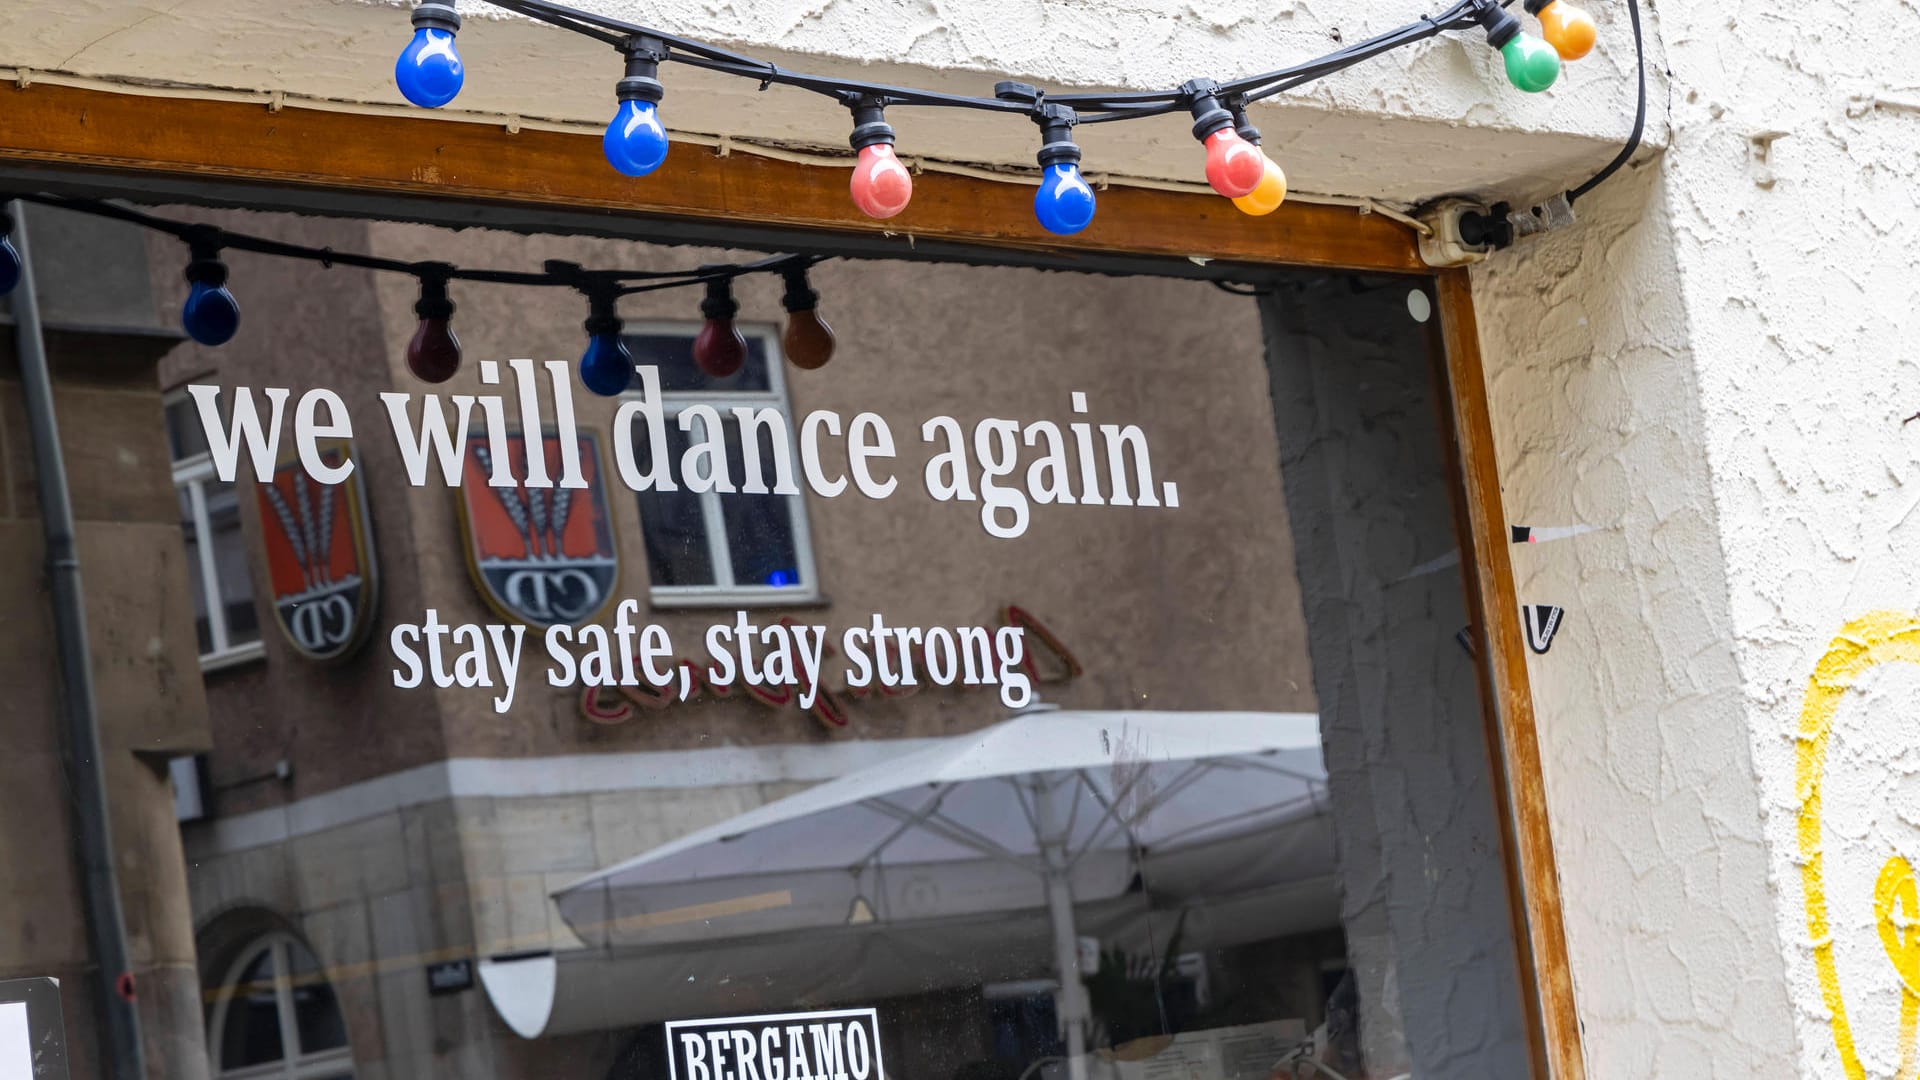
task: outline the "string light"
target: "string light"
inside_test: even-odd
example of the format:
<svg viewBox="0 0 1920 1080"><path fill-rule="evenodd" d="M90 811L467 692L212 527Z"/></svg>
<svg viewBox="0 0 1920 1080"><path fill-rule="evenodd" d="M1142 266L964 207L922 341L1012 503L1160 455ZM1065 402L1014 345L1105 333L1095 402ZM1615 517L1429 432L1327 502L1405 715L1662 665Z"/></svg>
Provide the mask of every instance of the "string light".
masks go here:
<svg viewBox="0 0 1920 1080"><path fill-rule="evenodd" d="M1525 92L1542 92L1557 80L1561 64L1560 56L1553 47L1540 39L1522 31L1519 19L1491 0L1479 0L1478 20L1485 29L1489 45L1501 52L1507 76L1512 85Z"/></svg>
<svg viewBox="0 0 1920 1080"><path fill-rule="evenodd" d="M831 359L836 343L834 331L817 313L818 295L810 286L805 266L796 266L784 272L785 287L782 304L789 316L782 340L783 348L787 360L803 370L818 370Z"/></svg>
<svg viewBox="0 0 1920 1080"><path fill-rule="evenodd" d="M194 231L189 239L191 256L184 275L192 287L183 305L181 317L183 329L195 341L203 345L216 347L227 343L237 332L240 319L239 304L227 287L228 268L221 259L217 230L203 227Z"/></svg>
<svg viewBox="0 0 1920 1080"><path fill-rule="evenodd" d="M193 339L209 346L225 343L237 332L240 308L226 285L228 269L218 256L224 248L363 269L413 274L421 282L420 326L408 348L408 363L423 379L448 378L460 361L445 284L454 278L505 285L576 287L589 294L588 344L580 374L591 391L610 396L624 391L632 375L632 357L621 339L614 301L625 293L706 284L711 312L696 344L696 359L730 375L744 362L745 342L733 325L732 277L775 271L787 275L789 323L784 340L798 367L823 365L832 353L832 331L814 310L817 296L806 283L804 269L818 257L778 256L750 264L685 271L583 271L574 265L549 263L546 273L460 268L302 246L162 218L103 200L21 193L18 199L126 222L172 235L192 249L186 276L193 288L182 310L182 324ZM1224 84L1194 79L1172 92L1057 95L1046 104L1072 110L1075 122L1093 123L1163 115L1185 107L1195 115L1195 135L1208 145L1209 179L1249 214L1270 213L1285 197L1285 175L1258 147L1260 133L1245 120L1245 105L1324 77L1375 56L1450 31L1482 26L1490 44L1502 51L1510 81L1525 91L1542 91L1557 78L1561 58L1578 58L1592 48L1592 19L1563 0L1525 0L1553 44L1525 35L1501 0L1459 0L1446 11L1346 47L1318 60ZM540 0L492 0L497 6L617 45L629 56L629 75L655 81L658 61L674 59L771 84L778 82L832 95L855 111L855 147L887 161L868 172L898 186L896 214L911 197L911 178L892 153L893 132L883 118L888 103L1022 111L1044 127L1043 169L1069 164L1076 179L1078 158L1045 161L1049 147L1072 138L1054 139L1036 89L1020 102L973 98L802 75L720 49ZM395 69L408 99L431 108L446 103L459 91L464 72L451 42L460 22L449 1L429 0L414 9L415 39ZM1621 152L1595 175L1563 194L1569 205L1621 170L1640 144L1646 109L1645 60L1637 0L1629 0L1639 84L1633 130ZM15 288L23 267L9 236L14 222L0 209L0 296ZM863 188L856 170L855 200L888 192ZM634 101L658 102L643 86L635 86ZM1248 184L1247 150L1261 168ZM632 68L636 51L649 67Z"/></svg>
<svg viewBox="0 0 1920 1080"><path fill-rule="evenodd" d="M850 194L855 205L870 218L883 219L894 217L905 209L912 197L912 177L894 153L895 131L884 119L885 98L870 94L848 96L846 103L853 115L855 125L849 141L858 156L850 182Z"/></svg>
<svg viewBox="0 0 1920 1080"><path fill-rule="evenodd" d="M912 177L894 151L895 133L883 114L893 104L1027 113L1045 128L1047 110L1063 110L1065 138L1047 134L1041 157L1042 183L1034 208L1044 227L1062 236L1078 233L1091 221L1093 193L1080 175L1070 132L1072 125L1147 118L1187 109L1194 118L1194 136L1206 146L1206 176L1213 189L1253 216L1270 213L1284 201L1285 173L1239 132L1233 114L1254 101L1286 92L1415 42L1478 25L1501 53L1510 83L1527 92L1543 91L1557 79L1560 60L1586 55L1597 38L1593 20L1564 0L1524 0L1527 11L1539 17L1547 42L1520 31L1519 20L1504 9L1514 0L1457 0L1442 12L1348 45L1313 60L1224 83L1197 77L1171 90L1115 94L1053 94L1042 107L1040 90L1018 99L983 98L801 73L724 48L549 0L492 0L496 6L614 46L627 58L627 75L620 83L620 106L606 133L604 147L612 167L629 176L644 176L656 170L666 157L668 138L655 107L663 95L657 67L670 60L757 81L763 91L776 83L830 96L853 112L854 130L849 143L858 155L848 189L860 211L882 221L902 213L912 198ZM453 42L460 23L451 0L425 0L413 10L414 36L396 67L396 78L408 99L431 108L443 105L459 91L463 73Z"/></svg>
<svg viewBox="0 0 1920 1080"><path fill-rule="evenodd" d="M448 275L454 268L445 264L436 264L420 276L420 296L414 309L421 320L405 351L405 361L410 371L418 378L427 383L441 383L452 377L460 366L462 358L459 342L450 325L450 319L455 310L448 293Z"/></svg>
<svg viewBox="0 0 1920 1080"><path fill-rule="evenodd" d="M1192 133L1206 148L1205 176L1216 192L1230 200L1250 195L1265 175L1268 163L1260 149L1246 140L1235 130L1233 114L1221 103L1219 85L1211 80L1197 79L1182 85L1181 92L1191 103L1189 107L1194 119Z"/></svg>
<svg viewBox="0 0 1920 1080"><path fill-rule="evenodd" d="M368 254L313 247L232 232L210 225L176 221L103 200L20 193L16 199L115 220L166 233L187 244L191 253L185 276L192 287L182 310L182 325L195 341L216 347L236 335L240 307L227 286L229 272L220 254L227 249L375 271L405 273L417 279L421 293L414 309L421 320L404 354L409 369L426 383L449 379L461 364L461 347L449 324L455 309L448 291L451 280L466 280L500 285L573 288L588 297L590 313L584 327L590 339L579 368L582 381L593 393L611 397L625 391L633 370L633 357L620 336L623 325L614 312L618 298L632 293L705 285L709 295L703 307L713 339L697 351L719 378L738 370L745 356L745 342L731 321L739 308L731 296L731 280L748 274L779 273L788 278L789 342L798 366L825 364L833 348L832 331L811 311L819 297L807 286L804 271L821 256L779 255L743 264L709 265L690 270L587 270L573 263L550 259L540 272L458 267L444 262L408 262ZM21 262L9 239L13 220L0 208L0 294L11 288Z"/></svg>
<svg viewBox="0 0 1920 1080"><path fill-rule="evenodd" d="M670 56L665 43L654 37L640 36L630 41L625 50L627 63L625 75L617 85L618 109L603 138L603 149L608 160L616 170L628 176L641 177L652 173L664 162L669 148L668 135L658 116L657 105L663 96L663 88L657 76L659 64Z"/></svg>
<svg viewBox="0 0 1920 1080"><path fill-rule="evenodd" d="M463 85L464 75L463 63L455 46L455 38L462 20L451 2L428 0L417 5L412 12L413 37L395 61L395 80L402 94L414 105L436 109L454 100Z"/></svg>
<svg viewBox="0 0 1920 1080"><path fill-rule="evenodd" d="M1542 35L1564 61L1578 60L1589 53L1597 41L1597 27L1592 17L1583 10L1563 0L1526 0L1525 10L1537 18L1542 28Z"/></svg>
<svg viewBox="0 0 1920 1080"><path fill-rule="evenodd" d="M628 388L633 372L633 358L623 339L623 323L615 313L616 293L611 287L598 286L588 289L590 313L583 326L590 339L579 365L579 374L582 384L592 393L606 397L618 396Z"/></svg>
<svg viewBox="0 0 1920 1080"><path fill-rule="evenodd" d="M1265 168L1260 181L1250 193L1232 200L1236 208L1251 216L1263 216L1273 212L1284 202L1287 192L1286 176L1281 167L1269 157L1264 156ZM1233 109L1236 131L1247 142L1256 147L1262 146L1261 133L1247 119L1243 108Z"/></svg>
<svg viewBox="0 0 1920 1080"><path fill-rule="evenodd" d="M9 212L0 208L0 297L9 294L17 285L22 274L23 262L11 239L11 235L15 227L15 223Z"/></svg>
<svg viewBox="0 0 1920 1080"><path fill-rule="evenodd" d="M1036 216L1045 229L1059 235L1071 235L1081 232L1091 223L1096 211L1096 195L1081 175L1078 165L1082 155L1072 136L1072 128L1079 122L1075 111L1067 106L1044 103L1037 106L1034 120L1041 128L1043 144L1036 156L1044 175L1033 200Z"/></svg>
<svg viewBox="0 0 1920 1080"><path fill-rule="evenodd" d="M705 320L692 345L692 355L697 366L710 377L717 379L728 378L740 371L745 362L747 350L746 341L734 323L739 307L732 294L731 277L720 277L707 281L706 294L700 306Z"/></svg>

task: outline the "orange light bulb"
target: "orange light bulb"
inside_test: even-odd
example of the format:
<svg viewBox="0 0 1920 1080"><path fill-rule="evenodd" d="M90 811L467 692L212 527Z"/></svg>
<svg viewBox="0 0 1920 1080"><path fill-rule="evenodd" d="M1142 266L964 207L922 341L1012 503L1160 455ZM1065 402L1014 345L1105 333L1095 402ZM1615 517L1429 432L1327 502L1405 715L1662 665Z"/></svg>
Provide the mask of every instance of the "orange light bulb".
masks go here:
<svg viewBox="0 0 1920 1080"><path fill-rule="evenodd" d="M836 342L833 330L818 314L815 309L791 310L783 336L783 347L787 358L795 367L805 370L816 370L824 366L832 357Z"/></svg>
<svg viewBox="0 0 1920 1080"><path fill-rule="evenodd" d="M1265 158L1265 170L1254 190L1248 194L1232 200L1234 207L1251 216L1263 216L1274 211L1284 202L1287 192L1287 182L1283 169L1269 158Z"/></svg>
<svg viewBox="0 0 1920 1080"><path fill-rule="evenodd" d="M1593 19L1585 11L1562 0L1552 0L1537 13L1543 36L1563 60L1576 60L1588 54L1597 42L1597 27Z"/></svg>

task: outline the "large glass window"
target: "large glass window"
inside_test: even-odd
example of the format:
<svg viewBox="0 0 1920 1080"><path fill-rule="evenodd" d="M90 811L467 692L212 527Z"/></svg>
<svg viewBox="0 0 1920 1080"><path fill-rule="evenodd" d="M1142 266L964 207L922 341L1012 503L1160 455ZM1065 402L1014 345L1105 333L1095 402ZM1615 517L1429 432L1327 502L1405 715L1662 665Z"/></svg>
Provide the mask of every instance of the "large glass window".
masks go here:
<svg viewBox="0 0 1920 1080"><path fill-rule="evenodd" d="M240 522L237 486L217 479L194 402L183 393L167 398L166 422L182 531L185 541L201 667L208 670L239 663L262 655L260 626L253 600L248 557Z"/></svg>
<svg viewBox="0 0 1920 1080"><path fill-rule="evenodd" d="M258 319L222 355L223 385L336 392L353 422L356 497L335 521L341 539L379 540L380 601L351 611L357 651L236 670L203 685L210 744L204 773L182 768L184 877L210 991L209 1057L221 1077L469 1077L485 1080L1473 1080L1528 1075L1528 1033L1495 784L1457 543L1431 281L1417 275L1235 271L1233 291L1188 278L850 257L809 264L809 287L840 336L830 363L803 370L781 353L782 279L735 280L748 352L740 372L717 380L693 362L695 297L668 289L621 296L632 389L603 398L580 379L581 303L567 290L461 279L456 320L466 363L434 383L404 365L420 285L411 275L304 266L237 250L232 269ZM764 255L401 223L221 214L222 227L464 267L539 266L546 257L604 269L751 261ZM184 399L168 426L208 661L259 646L235 508L255 479L219 485ZM557 479L564 431L578 432L579 487L501 499L489 461L523 476L528 433L546 428ZM300 580L301 560L268 543L254 568ZM560 592L580 614L537 627L526 612ZM193 381L206 356L163 360L162 386ZM178 611L166 613L182 658L195 646ZM205 778L199 815L183 788Z"/></svg>
<svg viewBox="0 0 1920 1080"><path fill-rule="evenodd" d="M209 1048L219 1080L351 1080L354 1071L344 1021L331 985L310 949L287 934L266 935L247 949L214 995L209 1032Z"/></svg>
<svg viewBox="0 0 1920 1080"><path fill-rule="evenodd" d="M698 605L802 603L818 597L805 500L798 492L800 466L777 336L770 327L741 327L749 348L741 370L723 379L708 375L694 363L692 347L699 325L663 323L638 324L626 339L637 364L657 366L663 394L666 446L675 470L693 445L712 438L709 426L717 416L725 452L727 490L637 492L653 599L657 603ZM653 470L651 441L641 418L633 437L643 469ZM764 493L745 490L750 476L760 476ZM763 409L780 416L778 425L761 420ZM705 406L700 415L681 417L693 406Z"/></svg>

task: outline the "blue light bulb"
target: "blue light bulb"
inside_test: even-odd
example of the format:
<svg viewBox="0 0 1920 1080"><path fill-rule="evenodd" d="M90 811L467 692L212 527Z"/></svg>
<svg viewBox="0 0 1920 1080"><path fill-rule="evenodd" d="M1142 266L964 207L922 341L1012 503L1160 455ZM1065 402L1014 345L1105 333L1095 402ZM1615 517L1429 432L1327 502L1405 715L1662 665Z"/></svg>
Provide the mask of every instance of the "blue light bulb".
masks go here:
<svg viewBox="0 0 1920 1080"><path fill-rule="evenodd" d="M621 338L620 332L616 329L592 334L587 348L581 359L579 373L582 382L589 391L601 396L611 397L621 394L628 388L633 372L633 357Z"/></svg>
<svg viewBox="0 0 1920 1080"><path fill-rule="evenodd" d="M193 282L191 291L182 309L182 325L187 334L198 343L209 346L220 346L231 340L239 328L240 312L236 299L221 281L201 280Z"/></svg>
<svg viewBox="0 0 1920 1080"><path fill-rule="evenodd" d="M1072 235L1085 229L1094 217L1096 206L1095 194L1082 177L1077 166L1070 162L1059 162L1045 167L1041 185L1035 195L1034 208L1039 222L1050 232L1061 235Z"/></svg>
<svg viewBox="0 0 1920 1080"><path fill-rule="evenodd" d="M625 175L636 177L646 176L656 170L665 160L669 145L667 133L658 116L656 103L641 99L621 101L618 112L606 129L603 141L605 156L615 169Z"/></svg>
<svg viewBox="0 0 1920 1080"><path fill-rule="evenodd" d="M451 102L462 87L464 76L463 64L455 46L454 32L435 26L418 26L415 30L411 41L398 57L395 66L395 79L402 94L411 102L421 107L436 108Z"/></svg>
<svg viewBox="0 0 1920 1080"><path fill-rule="evenodd" d="M16 286L21 276L23 262L12 244L10 238L0 234L0 296L8 295Z"/></svg>

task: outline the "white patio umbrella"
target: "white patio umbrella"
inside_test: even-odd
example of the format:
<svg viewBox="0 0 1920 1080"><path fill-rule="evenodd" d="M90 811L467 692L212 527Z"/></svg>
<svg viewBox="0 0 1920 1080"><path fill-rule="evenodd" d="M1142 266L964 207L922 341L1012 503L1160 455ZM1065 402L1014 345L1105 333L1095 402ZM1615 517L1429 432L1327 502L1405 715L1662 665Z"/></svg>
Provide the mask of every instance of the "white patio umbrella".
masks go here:
<svg viewBox="0 0 1920 1080"><path fill-rule="evenodd" d="M1075 904L1094 918L1141 880L1149 896L1203 902L1325 872L1331 863L1324 829L1291 832L1293 843L1276 840L1286 828L1326 809L1317 717L1312 714L1031 711L989 728L858 771L748 812L582 879L553 895L561 914L582 940L609 950L704 952L726 943L844 942L913 926L966 934L974 949L991 949L996 923L1012 934L1032 916L1044 916L1059 984L1058 1007L1074 1079L1083 1078L1089 1009L1079 970ZM744 959L751 948L712 953Z"/></svg>

